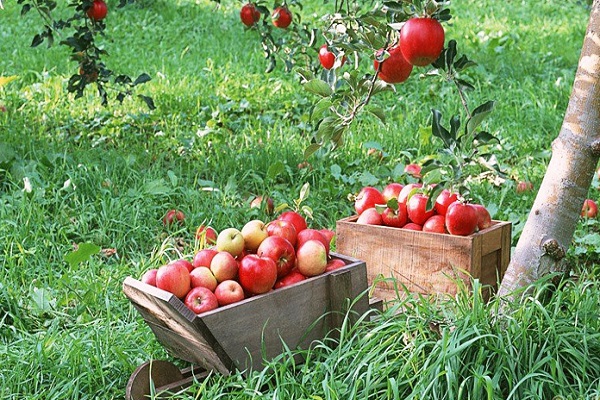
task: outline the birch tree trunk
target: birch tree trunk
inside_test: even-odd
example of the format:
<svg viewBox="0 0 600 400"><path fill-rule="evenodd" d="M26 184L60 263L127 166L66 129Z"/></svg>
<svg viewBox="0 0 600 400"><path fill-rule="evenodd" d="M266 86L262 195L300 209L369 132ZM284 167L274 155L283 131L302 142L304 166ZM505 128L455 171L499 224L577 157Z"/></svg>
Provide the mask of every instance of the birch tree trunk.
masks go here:
<svg viewBox="0 0 600 400"><path fill-rule="evenodd" d="M600 156L600 0L594 0L570 99L559 135L552 144L552 156L545 175L497 295L510 298L513 290L529 287L531 283L550 272L563 270L564 257L571 241Z"/></svg>

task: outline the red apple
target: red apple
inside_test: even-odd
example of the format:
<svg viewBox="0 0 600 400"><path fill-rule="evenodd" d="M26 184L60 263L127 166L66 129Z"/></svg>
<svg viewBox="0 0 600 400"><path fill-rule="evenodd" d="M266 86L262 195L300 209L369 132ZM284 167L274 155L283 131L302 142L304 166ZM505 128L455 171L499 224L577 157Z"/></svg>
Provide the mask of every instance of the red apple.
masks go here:
<svg viewBox="0 0 600 400"><path fill-rule="evenodd" d="M285 276L277 280L274 286L274 289L277 289L295 284L306 279L306 276L302 275L297 269L294 269L291 271Z"/></svg>
<svg viewBox="0 0 600 400"><path fill-rule="evenodd" d="M383 189L382 194L386 203L390 200L393 199L398 199L398 197L401 191L404 187L405 186L399 183L390 183Z"/></svg>
<svg viewBox="0 0 600 400"><path fill-rule="evenodd" d="M299 247L296 253L296 260L297 258L296 266L299 272L308 277L316 276L324 273L328 262L326 249L322 242L318 240L308 240Z"/></svg>
<svg viewBox="0 0 600 400"><path fill-rule="evenodd" d="M425 221L422 227L422 232L430 232L435 233L446 234L447 232L445 226L445 216L441 215L433 215Z"/></svg>
<svg viewBox="0 0 600 400"><path fill-rule="evenodd" d="M328 229L324 228L319 230L325 237L327 241L328 245L326 246L329 250L331 248L331 244L336 234L335 231Z"/></svg>
<svg viewBox="0 0 600 400"><path fill-rule="evenodd" d="M329 272L343 267L347 265L346 264L342 259L336 258L332 258L334 259L329 260L326 267L325 272Z"/></svg>
<svg viewBox="0 0 600 400"><path fill-rule="evenodd" d="M517 184L516 189L516 193L520 194L534 190L533 189L533 185L531 182L527 181L519 181Z"/></svg>
<svg viewBox="0 0 600 400"><path fill-rule="evenodd" d="M427 195L420 193L416 193L409 199L406 206L408 215L410 221L422 226L435 212L433 208L427 211L427 203L429 199Z"/></svg>
<svg viewBox="0 0 600 400"><path fill-rule="evenodd" d="M393 227L399 228L404 226L408 221L408 215L405 203L398 203L398 207L395 211L393 208L387 207L381 214L382 221L383 225Z"/></svg>
<svg viewBox="0 0 600 400"><path fill-rule="evenodd" d="M260 220L256 219L257 220L252 220L246 223L242 229L241 232L244 239L245 247L249 252L254 253L258 248L262 241L269 236L264 222Z"/></svg>
<svg viewBox="0 0 600 400"><path fill-rule="evenodd" d="M274 210L274 204L273 200L269 197L267 197L265 201L263 196L256 196L250 203L250 208L255 208L264 209L267 214L272 214Z"/></svg>
<svg viewBox="0 0 600 400"><path fill-rule="evenodd" d="M178 298L183 299L189 291L191 287L191 282L189 270L184 265L176 263L177 264L169 264L159 267L156 276L156 286L173 294Z"/></svg>
<svg viewBox="0 0 600 400"><path fill-rule="evenodd" d="M141 280L141 282L145 283L152 286L156 286L156 277L158 269L152 269L148 270L142 275Z"/></svg>
<svg viewBox="0 0 600 400"><path fill-rule="evenodd" d="M261 257L254 254L250 254L241 259L239 270L239 281L243 289L247 292L253 295L265 293L272 289L277 279L277 265L270 257Z"/></svg>
<svg viewBox="0 0 600 400"><path fill-rule="evenodd" d="M443 189L438 196L434 205L434 208L439 215L445 215L447 210L448 206L458 199L458 194L450 192L448 189Z"/></svg>
<svg viewBox="0 0 600 400"><path fill-rule="evenodd" d="M401 228L404 229L418 231L422 231L422 226L412 222L410 222L408 223Z"/></svg>
<svg viewBox="0 0 600 400"><path fill-rule="evenodd" d="M191 272L194 268L194 267L191 262L188 261L184 259L178 259L170 262L169 264L180 264L186 268L187 268L188 272Z"/></svg>
<svg viewBox="0 0 600 400"><path fill-rule="evenodd" d="M210 290L204 287L199 286L191 289L185 297L184 304L191 310L196 314L199 314L216 309L219 306L217 298L214 293Z"/></svg>
<svg viewBox="0 0 600 400"><path fill-rule="evenodd" d="M375 225L382 225L383 223L382 217L380 213L374 207L363 211L359 216L356 223L360 224Z"/></svg>
<svg viewBox="0 0 600 400"><path fill-rule="evenodd" d="M598 207L595 201L591 199L585 199L583 205L581 212L581 216L587 218L595 218L597 215L598 211Z"/></svg>
<svg viewBox="0 0 600 400"><path fill-rule="evenodd" d="M269 236L278 236L282 237L290 242L294 247L297 240L297 235L296 230L294 226L291 222L277 219L268 223L266 228Z"/></svg>
<svg viewBox="0 0 600 400"><path fill-rule="evenodd" d="M404 203L406 204L411 196L416 192L416 190L422 187L422 183L412 183L405 185L403 189L400 192L398 196L398 202L400 203Z"/></svg>
<svg viewBox="0 0 600 400"><path fill-rule="evenodd" d="M167 211L163 218L163 225L165 226L169 226L176 222L180 224L183 224L185 217L185 216L182 211L174 209Z"/></svg>
<svg viewBox="0 0 600 400"><path fill-rule="evenodd" d="M227 228L220 232L218 236L217 235L216 247L218 251L226 251L230 253L233 257L237 257L244 251L245 245L244 238L242 234L238 229L234 228Z"/></svg>
<svg viewBox="0 0 600 400"><path fill-rule="evenodd" d="M218 282L220 282L231 279L235 279L238 275L238 263L234 257L228 252L224 251L219 251L213 258L210 265L210 269L214 275Z"/></svg>
<svg viewBox="0 0 600 400"><path fill-rule="evenodd" d="M476 209L470 204L459 201L456 201L449 206L445 216L446 228L450 234L454 235L469 236L477 230L478 216Z"/></svg>
<svg viewBox="0 0 600 400"><path fill-rule="evenodd" d="M223 306L235 303L240 301L245 298L244 291L241 285L237 281L233 280L227 280L218 284L214 292L218 302L219 306Z"/></svg>
<svg viewBox="0 0 600 400"><path fill-rule="evenodd" d="M489 212L486 207L480 204L470 204L476 209L478 217L478 221L477 225L479 230L483 230L491 226L492 225L492 221L491 216Z"/></svg>
<svg viewBox="0 0 600 400"><path fill-rule="evenodd" d="M368 186L362 188L356 196L354 204L355 209L358 215L360 215L366 210L374 207L379 204L386 204L385 200L382 193L377 189L373 187Z"/></svg>
<svg viewBox="0 0 600 400"><path fill-rule="evenodd" d="M304 217L297 212L293 211L284 211L277 219L291 222L296 230L296 234L303 230L307 228L307 223Z"/></svg>
<svg viewBox="0 0 600 400"><path fill-rule="evenodd" d="M217 250L210 248L212 249L203 249L197 252L193 259L192 264L194 268L200 267L201 266L210 267L211 262L214 257L218 252Z"/></svg>
<svg viewBox="0 0 600 400"><path fill-rule="evenodd" d="M197 229L196 232L196 239L202 241L204 238L205 244L211 245L215 245L217 238L217 233L215 229L209 226L200 225Z"/></svg>
<svg viewBox="0 0 600 400"><path fill-rule="evenodd" d="M196 287L200 286L205 287L212 291L214 291L218 283L216 278L212 272L209 267L202 266L192 270L190 273L191 287Z"/></svg>
<svg viewBox="0 0 600 400"><path fill-rule="evenodd" d="M404 171L407 174L419 179L422 177L421 174L421 168L419 165L415 164L409 164L405 166Z"/></svg>
<svg viewBox="0 0 600 400"><path fill-rule="evenodd" d="M296 248L298 248L304 243L309 240L318 240L322 242L326 247L327 255L329 255L330 246L330 242L320 230L308 228L299 233L297 239Z"/></svg>
<svg viewBox="0 0 600 400"><path fill-rule="evenodd" d="M277 277L281 278L289 273L295 265L296 258L294 246L287 240L279 236L270 236L264 240L259 247L256 254L261 257L268 257L274 260L277 267Z"/></svg>

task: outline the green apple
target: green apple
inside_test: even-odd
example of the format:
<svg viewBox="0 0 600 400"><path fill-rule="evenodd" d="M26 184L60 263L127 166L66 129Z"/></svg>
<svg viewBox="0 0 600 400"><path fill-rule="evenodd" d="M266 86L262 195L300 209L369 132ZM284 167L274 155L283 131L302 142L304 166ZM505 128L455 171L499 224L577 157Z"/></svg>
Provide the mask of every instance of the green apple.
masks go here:
<svg viewBox="0 0 600 400"><path fill-rule="evenodd" d="M234 228L227 228L221 231L217 237L216 245L217 251L225 251L229 253L234 257L239 256L243 251L245 247L245 243L244 238L242 234L238 229Z"/></svg>

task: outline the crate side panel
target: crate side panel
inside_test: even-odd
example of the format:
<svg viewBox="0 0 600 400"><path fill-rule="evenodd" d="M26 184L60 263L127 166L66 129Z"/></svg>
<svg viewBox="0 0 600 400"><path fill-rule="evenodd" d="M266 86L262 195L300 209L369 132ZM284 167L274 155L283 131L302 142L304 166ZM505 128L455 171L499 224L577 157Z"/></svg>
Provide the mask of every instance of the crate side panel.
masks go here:
<svg viewBox="0 0 600 400"><path fill-rule="evenodd" d="M123 291L153 331L158 341L177 357L192 362L209 370L215 370L223 374L228 374L231 368L231 361L211 334L197 325L195 316L178 298L161 290L129 277L123 282ZM172 334L164 332L172 332L177 336L176 341Z"/></svg>

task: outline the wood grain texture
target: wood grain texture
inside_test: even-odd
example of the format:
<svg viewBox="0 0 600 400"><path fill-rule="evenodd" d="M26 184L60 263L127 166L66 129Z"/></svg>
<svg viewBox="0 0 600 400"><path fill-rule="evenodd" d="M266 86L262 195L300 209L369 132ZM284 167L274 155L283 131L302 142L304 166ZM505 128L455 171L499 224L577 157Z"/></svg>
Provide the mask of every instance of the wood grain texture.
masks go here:
<svg viewBox="0 0 600 400"><path fill-rule="evenodd" d="M352 309L357 315L366 312L369 306L367 291L367 275L365 263L356 259L333 253L332 256L343 259L347 265L339 269L262 295L251 297L240 302L198 315L194 314L177 298L169 293L138 281L130 277L126 278L123 285L124 292L150 327L159 342L175 356L205 368L227 374L235 368L243 371L262 369L263 359L272 359L284 351L284 343L290 348L306 348L315 340L319 340L342 323L347 304L356 299Z"/></svg>
<svg viewBox="0 0 600 400"><path fill-rule="evenodd" d="M356 224L357 215L337 221L336 251L342 254L357 258L366 262L369 285L376 281L377 289L374 294L386 300L396 298L398 288L406 287L410 292L423 294L456 293L457 287L453 279L461 279L468 285L470 276L479 279L483 278L486 284L497 286L497 278L501 278L509 262L511 226L510 222L494 221L491 227L469 236L454 236L399 229L390 227Z"/></svg>

